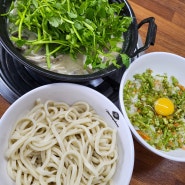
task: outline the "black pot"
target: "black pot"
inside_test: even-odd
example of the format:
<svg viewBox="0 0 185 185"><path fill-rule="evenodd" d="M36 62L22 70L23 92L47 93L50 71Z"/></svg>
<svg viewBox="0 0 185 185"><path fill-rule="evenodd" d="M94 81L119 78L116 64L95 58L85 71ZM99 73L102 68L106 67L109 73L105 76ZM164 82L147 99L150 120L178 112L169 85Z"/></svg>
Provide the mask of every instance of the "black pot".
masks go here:
<svg viewBox="0 0 185 185"><path fill-rule="evenodd" d="M25 66L30 73L35 76L41 78L46 78L50 81L75 82L80 83L84 83L94 79L105 77L109 75L112 75L116 73L121 70L121 71L125 71L125 66L122 66L122 68L118 70L117 68L112 65L105 69L99 71L92 74L84 75L66 75L53 72L46 70L35 65L30 61L23 57L20 53L13 45L9 38L7 28L6 18L2 16L0 16L0 42L3 47L10 56L15 60ZM128 16L133 18L133 20L128 30L124 35L125 40L123 44L122 52L127 54L130 58L132 58L141 52L142 52L147 49L150 45L154 45L156 34L157 27L155 23L155 21L153 17L147 18L142 21L138 24L137 23L135 15L131 7L127 1L125 0L120 0L120 2L125 2L126 4L122 12L124 16ZM141 26L146 23L148 23L148 32L146 37L146 41L143 47L136 49L137 44L138 40L138 31ZM0 0L0 14L5 13L10 4L12 0ZM120 60L119 56L116 60Z"/></svg>

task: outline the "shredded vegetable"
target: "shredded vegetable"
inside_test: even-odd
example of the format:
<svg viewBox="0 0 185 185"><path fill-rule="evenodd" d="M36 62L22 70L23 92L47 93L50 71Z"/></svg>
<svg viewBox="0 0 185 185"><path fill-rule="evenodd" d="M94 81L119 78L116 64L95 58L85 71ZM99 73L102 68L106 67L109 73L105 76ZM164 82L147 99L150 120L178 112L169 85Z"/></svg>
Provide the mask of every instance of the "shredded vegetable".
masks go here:
<svg viewBox="0 0 185 185"><path fill-rule="evenodd" d="M135 74L133 80L128 80L125 85L123 92L123 96L124 102L128 116L131 122L140 135L144 139L151 145L156 148L164 151L168 151L173 150L179 148L184 148L185 142L185 89L183 85L179 84L178 80L173 76L168 77L166 73L154 75L151 69L147 69L146 71L141 74ZM158 99L163 97L168 98L174 105L174 111L172 114L164 116L157 113L154 107L155 103Z"/></svg>

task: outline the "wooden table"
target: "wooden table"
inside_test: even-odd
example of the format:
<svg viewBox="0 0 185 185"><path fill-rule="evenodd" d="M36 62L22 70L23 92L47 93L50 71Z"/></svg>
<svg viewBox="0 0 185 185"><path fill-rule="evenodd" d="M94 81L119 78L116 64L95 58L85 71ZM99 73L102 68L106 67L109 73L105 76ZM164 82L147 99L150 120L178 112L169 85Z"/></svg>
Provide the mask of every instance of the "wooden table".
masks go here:
<svg viewBox="0 0 185 185"><path fill-rule="evenodd" d="M158 30L155 45L150 47L146 52L160 51L164 51L173 53L178 54L185 57L185 19L184 21L185 13L185 0L136 0L129 0L129 4L130 3L136 15L138 22L150 16L155 17L156 23L158 27ZM162 158L152 153L144 148L134 140L135 148L135 162L133 174L130 184L133 185L150 185L148 184L157 185L185 185L185 163L174 162ZM0 96L0 118L9 106L9 103ZM144 40L147 29L143 26L139 31L142 38Z"/></svg>

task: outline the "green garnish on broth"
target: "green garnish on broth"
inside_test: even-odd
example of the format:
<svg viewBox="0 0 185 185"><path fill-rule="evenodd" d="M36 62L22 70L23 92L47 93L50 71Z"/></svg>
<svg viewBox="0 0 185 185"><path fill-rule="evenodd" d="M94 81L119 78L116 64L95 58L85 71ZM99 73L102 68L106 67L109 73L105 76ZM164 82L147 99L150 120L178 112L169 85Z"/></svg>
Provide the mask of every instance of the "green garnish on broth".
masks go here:
<svg viewBox="0 0 185 185"><path fill-rule="evenodd" d="M32 52L36 53L44 49L48 68L51 68L51 56L56 56L59 54L69 54L74 58L76 58L78 53L81 53L86 56L85 68L90 64L93 69L104 69L113 63L117 67L119 67L115 56L112 55L113 52L120 53L122 49L117 45L124 41L122 34L127 31L132 19L131 17L122 16L121 12L126 3L109 3L108 0L65 0L61 1L55 0L18 0L13 1L7 14L9 21L10 38L15 45L20 48L26 45L29 49L25 52ZM120 54L123 60L124 65L128 66L129 62L127 54ZM28 39L25 35L28 35L30 32L33 37ZM102 62L102 57L108 58L107 62Z"/></svg>

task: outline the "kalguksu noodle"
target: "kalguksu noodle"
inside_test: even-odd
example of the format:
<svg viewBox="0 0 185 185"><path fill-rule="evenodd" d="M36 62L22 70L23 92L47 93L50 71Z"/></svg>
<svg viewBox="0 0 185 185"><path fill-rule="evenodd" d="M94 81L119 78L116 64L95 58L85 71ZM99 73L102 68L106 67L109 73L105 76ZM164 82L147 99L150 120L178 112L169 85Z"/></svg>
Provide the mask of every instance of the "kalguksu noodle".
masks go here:
<svg viewBox="0 0 185 185"><path fill-rule="evenodd" d="M115 172L118 158L116 135L117 131L109 127L105 121L100 117L90 105L85 102L77 102L72 105L69 105L63 102L58 102L49 100L43 103L38 99L35 106L23 117L16 122L9 139L8 149L6 153L7 161L7 170L9 175L17 185L100 185L105 185L112 184L112 178Z"/></svg>

